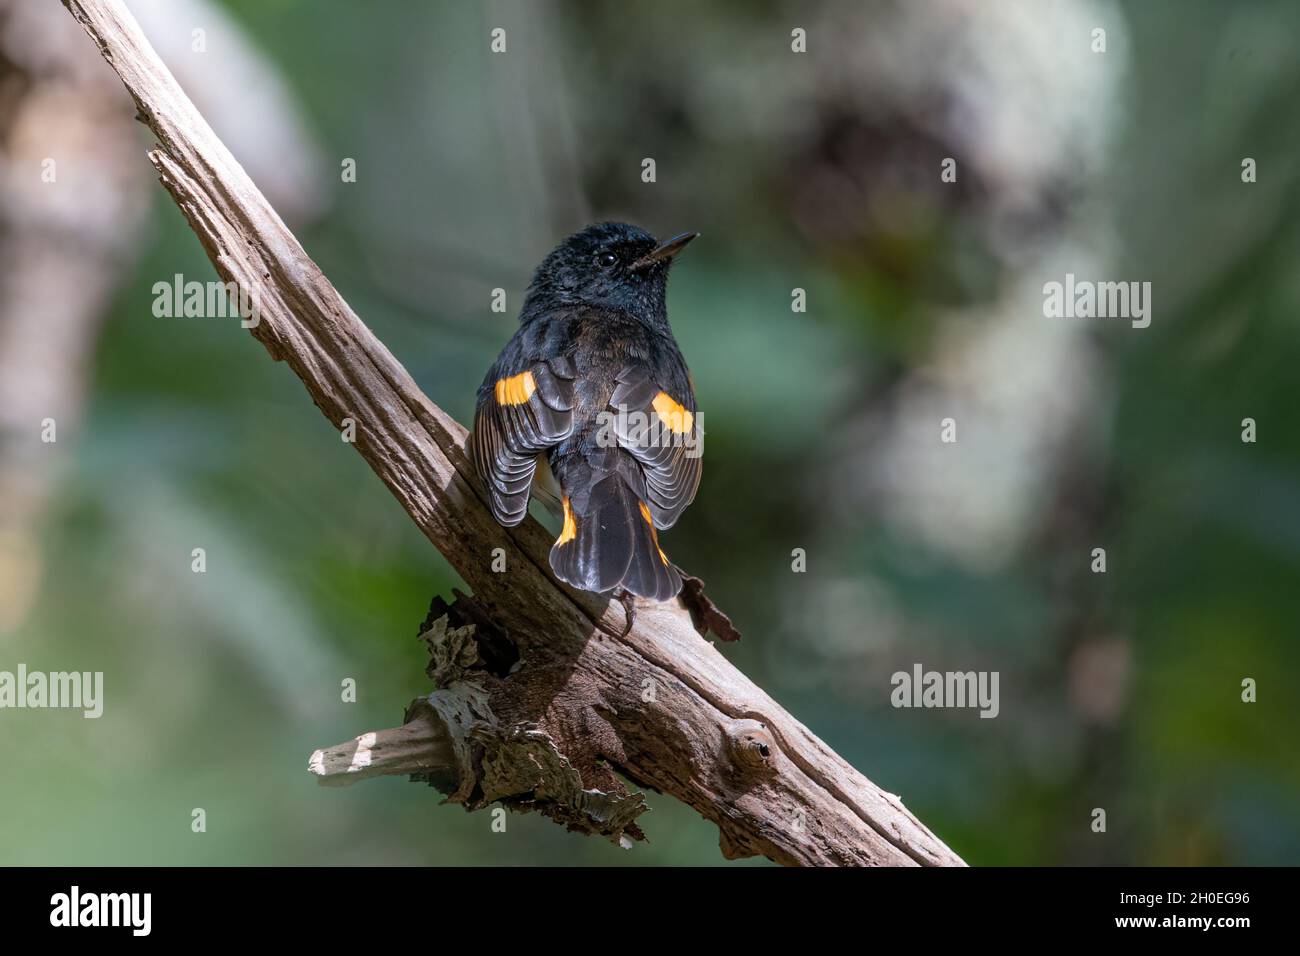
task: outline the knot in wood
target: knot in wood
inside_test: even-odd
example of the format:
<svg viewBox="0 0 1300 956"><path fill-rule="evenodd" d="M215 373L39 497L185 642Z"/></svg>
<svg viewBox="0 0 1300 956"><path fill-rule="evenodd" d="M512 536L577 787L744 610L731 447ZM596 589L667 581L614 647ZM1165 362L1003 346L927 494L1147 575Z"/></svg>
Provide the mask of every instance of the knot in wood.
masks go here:
<svg viewBox="0 0 1300 956"><path fill-rule="evenodd" d="M759 721L751 719L743 719L733 722L728 734L728 744L733 756L740 767L753 771L758 771L770 768L774 759L775 749L774 741L766 725Z"/></svg>

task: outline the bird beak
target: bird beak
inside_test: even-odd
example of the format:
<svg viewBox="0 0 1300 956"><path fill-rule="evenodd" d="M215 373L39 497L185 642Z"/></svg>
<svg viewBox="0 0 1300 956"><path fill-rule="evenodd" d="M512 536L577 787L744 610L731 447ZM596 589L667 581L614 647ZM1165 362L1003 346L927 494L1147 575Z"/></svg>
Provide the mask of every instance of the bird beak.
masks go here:
<svg viewBox="0 0 1300 956"><path fill-rule="evenodd" d="M685 232L662 242L653 250L632 263L628 268L633 272L646 268L658 262L670 260L683 250L686 246L700 234L693 232Z"/></svg>

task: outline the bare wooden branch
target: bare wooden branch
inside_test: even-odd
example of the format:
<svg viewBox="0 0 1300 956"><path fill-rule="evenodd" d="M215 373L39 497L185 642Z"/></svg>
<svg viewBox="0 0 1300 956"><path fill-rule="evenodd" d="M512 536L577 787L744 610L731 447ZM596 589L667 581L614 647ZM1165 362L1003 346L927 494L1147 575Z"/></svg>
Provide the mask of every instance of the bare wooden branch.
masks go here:
<svg viewBox="0 0 1300 956"><path fill-rule="evenodd" d="M253 293L261 318L252 331L274 358L286 361L336 428L355 421L357 449L419 527L469 585L474 596L435 608L422 631L431 651L430 671L438 689L412 706L403 729L371 734L313 756L312 767L323 779L414 771L470 809L497 801L546 813L567 826L627 844L641 836L634 817L645 807L641 794L629 793L618 775L681 799L720 827L724 856L764 855L785 864L961 865L961 860L889 794L872 784L739 672L692 627L691 616L679 602L641 606L631 633L617 639L625 620L619 604L567 588L552 578L547 561L550 538L535 521L507 530L491 520L464 449L465 429L429 400L329 283L171 77L120 0L64 0L121 78L159 143L148 155L222 277ZM492 549L506 551L508 573L491 572Z"/></svg>
<svg viewBox="0 0 1300 956"><path fill-rule="evenodd" d="M329 785L341 785L376 776L392 774L438 776L452 773L456 767L454 750L442 719L433 711L425 710L412 716L409 722L399 727L363 734L348 742L314 752L309 761L309 771L321 777L321 783Z"/></svg>

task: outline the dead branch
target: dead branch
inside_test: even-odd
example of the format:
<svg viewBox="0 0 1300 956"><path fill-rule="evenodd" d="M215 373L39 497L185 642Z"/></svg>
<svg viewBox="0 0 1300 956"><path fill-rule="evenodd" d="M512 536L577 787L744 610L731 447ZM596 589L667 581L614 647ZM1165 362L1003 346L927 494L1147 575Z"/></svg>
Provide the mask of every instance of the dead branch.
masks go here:
<svg viewBox="0 0 1300 956"><path fill-rule="evenodd" d="M693 628L689 612L677 602L641 607L631 633L615 639L625 623L620 605L563 587L549 574L549 535L532 520L513 530L498 527L483 504L464 446L466 430L423 395L408 374L343 301L175 82L120 0L64 0L122 80L159 144L148 155L221 276L254 294L262 320L252 331L275 359L286 361L336 428L355 422L355 446L416 523L474 592L448 606L437 602L421 631L431 651L430 670L438 689L412 704L403 727L316 752L310 766L324 779L353 779L378 773L414 773L472 810L497 800L518 809L538 809L570 828L627 843L641 835L634 818L646 807L640 794L627 792L618 772L647 788L674 795L720 826L722 853L731 858L760 854L785 864L962 865L958 857L903 807L899 799L872 784L739 672ZM493 548L505 549L508 573L492 572Z"/></svg>

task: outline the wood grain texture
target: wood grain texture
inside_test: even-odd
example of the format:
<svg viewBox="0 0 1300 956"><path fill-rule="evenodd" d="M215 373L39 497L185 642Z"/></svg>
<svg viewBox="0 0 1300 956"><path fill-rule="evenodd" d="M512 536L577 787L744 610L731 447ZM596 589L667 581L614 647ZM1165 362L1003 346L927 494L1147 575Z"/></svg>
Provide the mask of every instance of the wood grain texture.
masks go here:
<svg viewBox="0 0 1300 956"><path fill-rule="evenodd" d="M404 728L370 735L371 772L419 773L471 809L496 801L541 810L574 829L600 833L625 844L641 835L634 820L643 798L627 792L615 770L645 787L676 796L719 826L724 856L762 854L785 865L962 865L961 859L904 808L899 798L876 787L743 675L693 628L689 612L677 602L641 607L626 637L622 606L560 585L548 570L549 535L534 521L503 529L489 515L465 450L466 430L430 401L331 285L172 78L120 0L64 0L123 82L159 144L147 154L222 278L253 292L261 315L252 333L302 380L318 407L336 427L355 421L356 448L433 545L440 550L474 593L429 620L424 630L437 690L414 704ZM342 746L318 752L312 767L323 779L347 775L353 760ZM492 572L492 550L505 548L508 572Z"/></svg>

